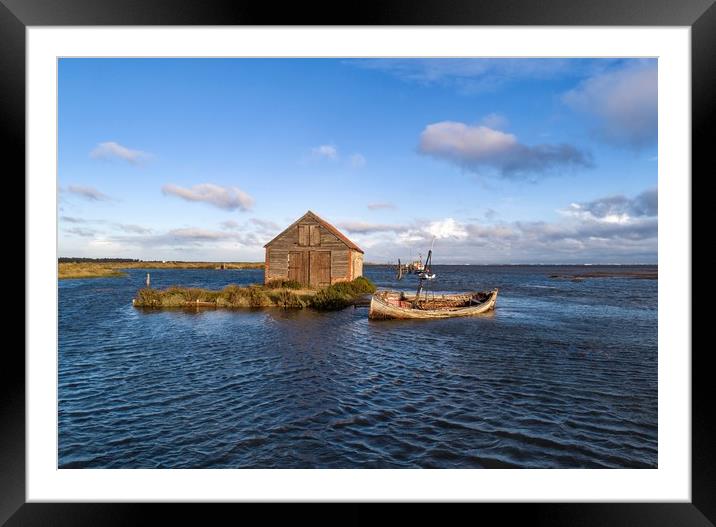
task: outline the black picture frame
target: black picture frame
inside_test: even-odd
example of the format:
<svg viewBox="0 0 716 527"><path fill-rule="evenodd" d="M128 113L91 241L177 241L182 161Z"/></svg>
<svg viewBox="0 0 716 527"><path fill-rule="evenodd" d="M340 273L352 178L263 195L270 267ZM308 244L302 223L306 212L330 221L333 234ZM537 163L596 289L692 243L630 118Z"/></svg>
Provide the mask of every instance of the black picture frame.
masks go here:
<svg viewBox="0 0 716 527"><path fill-rule="evenodd" d="M0 126L2 130L4 167L13 166L17 181L25 169L25 30L27 26L138 25L459 25L688 26L692 31L692 174L712 167L710 138L714 135L716 72L716 7L713 0L551 0L435 0L416 2L401 0L363 1L359 3L329 4L284 3L279 6L268 2L195 0L0 0ZM710 347L697 347L692 350L667 350L671 352L692 353L692 499L690 503L479 504L483 511L499 514L501 524L517 521L554 525L624 525L703 526L716 524L716 442L711 405L715 393L706 357ZM128 504L51 504L25 503L25 364L20 349L5 347L0 378L0 523L11 525L124 525L145 523L149 512L167 513L168 505ZM370 505L352 504L340 516L322 515L333 523L363 523L375 516ZM185 519L209 523L206 506L189 511L183 506L171 508ZM306 518L291 513L293 521L304 519L319 520L313 511L304 509ZM450 518L441 512L443 522Z"/></svg>

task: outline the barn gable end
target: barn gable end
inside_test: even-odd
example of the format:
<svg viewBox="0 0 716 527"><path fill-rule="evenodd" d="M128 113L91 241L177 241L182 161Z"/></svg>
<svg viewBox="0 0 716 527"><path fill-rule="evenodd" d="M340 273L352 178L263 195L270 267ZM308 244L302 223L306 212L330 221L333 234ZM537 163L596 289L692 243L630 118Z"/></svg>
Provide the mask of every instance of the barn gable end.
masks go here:
<svg viewBox="0 0 716 527"><path fill-rule="evenodd" d="M294 280L313 287L321 287L342 281L349 281L362 275L363 251L335 227L312 212L309 211L264 246L266 250L265 282L278 279Z"/></svg>

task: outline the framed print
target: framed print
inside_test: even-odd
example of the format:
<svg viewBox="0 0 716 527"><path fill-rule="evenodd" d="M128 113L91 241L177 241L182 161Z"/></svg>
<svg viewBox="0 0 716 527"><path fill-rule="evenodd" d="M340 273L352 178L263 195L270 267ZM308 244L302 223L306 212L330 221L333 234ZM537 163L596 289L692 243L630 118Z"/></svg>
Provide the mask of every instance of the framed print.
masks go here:
<svg viewBox="0 0 716 527"><path fill-rule="evenodd" d="M10 524L128 522L141 513L137 502L354 502L351 519L357 521L369 502L498 502L502 518L522 514L549 524L709 525L714 522L713 434L703 353L691 348L691 174L705 166L712 111L715 9L711 2L688 2L677 9L663 2L579 3L438 3L364 5L347 20L306 7L275 12L237 3L131 4L0 0L3 124L8 128L7 153L26 176L26 346L15 367L4 369L1 517Z"/></svg>

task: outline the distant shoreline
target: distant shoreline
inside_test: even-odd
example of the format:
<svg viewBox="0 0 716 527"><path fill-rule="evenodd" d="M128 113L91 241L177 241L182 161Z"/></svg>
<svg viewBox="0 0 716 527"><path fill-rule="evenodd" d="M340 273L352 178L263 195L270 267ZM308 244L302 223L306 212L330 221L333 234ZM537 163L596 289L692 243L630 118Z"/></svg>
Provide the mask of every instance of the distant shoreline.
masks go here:
<svg viewBox="0 0 716 527"><path fill-rule="evenodd" d="M550 278L557 279L564 279L576 281L593 278L621 278L644 279L658 279L658 269L645 269L641 270L615 272L605 271L598 271L588 272L590 271L561 274L554 274L550 275Z"/></svg>
<svg viewBox="0 0 716 527"><path fill-rule="evenodd" d="M58 279L96 278L106 278L126 276L125 269L205 269L226 270L249 269L264 269L264 262L241 262L205 261L201 262L181 261L147 261L123 259L60 258L58 262ZM555 274L550 277L566 279L599 278L611 276L652 279L658 278L658 264L589 264L569 263L549 264L545 263L533 264L449 264L435 264L436 268L447 266L465 267L469 266L480 267L546 267L550 268L567 267L578 267L581 271L574 273ZM621 272L590 272L590 269L604 267L625 270ZM363 265L369 267L394 267L394 264L385 264L368 262ZM646 268L632 272L625 271L629 268Z"/></svg>
<svg viewBox="0 0 716 527"><path fill-rule="evenodd" d="M523 263L516 264L506 263L489 263L485 264L481 263L433 263L434 267L448 266L457 267L467 267L471 266L478 267L581 267L585 268L596 267L618 267L622 268L637 267L658 267L658 264L653 263L535 263L531 264ZM395 267L397 264L387 263L381 263L365 262L363 266L390 267Z"/></svg>
<svg viewBox="0 0 716 527"><path fill-rule="evenodd" d="M133 261L99 260L84 260L80 261L58 261L58 279L87 278L105 278L127 276L122 270L127 269L219 269L223 270L250 269L264 269L264 262L190 262L168 261Z"/></svg>

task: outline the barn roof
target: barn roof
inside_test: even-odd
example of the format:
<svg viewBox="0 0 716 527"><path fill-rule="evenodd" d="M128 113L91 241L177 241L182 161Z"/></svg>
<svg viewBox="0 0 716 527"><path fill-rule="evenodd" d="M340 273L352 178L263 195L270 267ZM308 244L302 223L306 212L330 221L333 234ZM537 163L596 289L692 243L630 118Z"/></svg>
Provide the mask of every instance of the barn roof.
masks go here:
<svg viewBox="0 0 716 527"><path fill-rule="evenodd" d="M302 216L263 246L266 247L282 236L299 223L308 217L311 217L326 229L333 234L350 248L364 254L364 251L342 233L334 226L313 212L309 210Z"/></svg>

